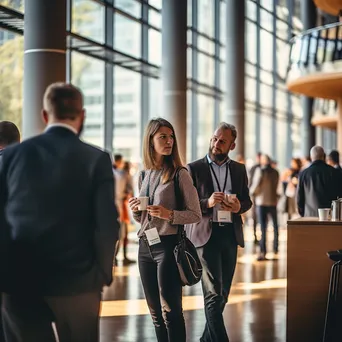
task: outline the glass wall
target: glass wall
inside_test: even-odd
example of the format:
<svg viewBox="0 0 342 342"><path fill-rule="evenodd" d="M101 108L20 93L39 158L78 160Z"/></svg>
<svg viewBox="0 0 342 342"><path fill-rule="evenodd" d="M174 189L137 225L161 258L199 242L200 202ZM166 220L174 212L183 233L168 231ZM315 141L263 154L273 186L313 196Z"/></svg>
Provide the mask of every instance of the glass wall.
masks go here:
<svg viewBox="0 0 342 342"><path fill-rule="evenodd" d="M246 140L246 159L253 159L258 151L268 154L277 161L280 169L288 167L291 156L300 156L300 127L302 114L299 97L288 92L285 86L289 52L288 42L294 33L302 29L298 11L300 1L292 0L264 0L258 1L246 0L246 81L245 85L246 101L246 132L248 136ZM256 135L252 138L250 134Z"/></svg>
<svg viewBox="0 0 342 342"><path fill-rule="evenodd" d="M116 51L116 58L113 63L73 51L71 55L71 80L84 91L87 116L83 139L95 145L121 154L137 163L141 162L141 141L144 128L150 118L162 116L162 85L159 77L162 60L161 48L162 0L139 1L135 0L116 0L113 7L104 1L84 0L70 0L72 8L71 32L88 39L89 44L103 44ZM246 98L245 123L245 159L253 158L258 151L267 153L277 160L280 168L287 166L292 155L298 155L300 151L300 133L301 109L299 97L288 94L285 83L289 52L288 41L294 33L302 29L299 17L299 0L246 0L245 69L245 92ZM225 65L226 53L226 0L188 0L188 55L187 134L187 161L202 157L207 153L210 138L215 126L225 117L225 106L224 95L227 70ZM21 125L23 38L8 31L0 30L0 88L3 95L0 101L0 116ZM0 0L0 4L23 12L24 1L19 0ZM154 75L143 71L152 66L157 71Z"/></svg>

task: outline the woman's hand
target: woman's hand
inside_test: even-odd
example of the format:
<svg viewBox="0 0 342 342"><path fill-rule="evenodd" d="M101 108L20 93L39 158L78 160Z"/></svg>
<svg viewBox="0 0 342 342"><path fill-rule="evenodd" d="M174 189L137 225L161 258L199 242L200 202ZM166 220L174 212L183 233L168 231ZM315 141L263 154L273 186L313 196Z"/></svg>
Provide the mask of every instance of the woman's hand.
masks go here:
<svg viewBox="0 0 342 342"><path fill-rule="evenodd" d="M149 205L148 207L147 205L147 210L150 216L159 218L165 220L169 220L169 219L171 212L171 211L167 209L162 206L154 205Z"/></svg>
<svg viewBox="0 0 342 342"><path fill-rule="evenodd" d="M139 203L140 205L140 201L135 197L133 197L128 200L128 201L130 208L133 212L135 212L139 211L138 208Z"/></svg>

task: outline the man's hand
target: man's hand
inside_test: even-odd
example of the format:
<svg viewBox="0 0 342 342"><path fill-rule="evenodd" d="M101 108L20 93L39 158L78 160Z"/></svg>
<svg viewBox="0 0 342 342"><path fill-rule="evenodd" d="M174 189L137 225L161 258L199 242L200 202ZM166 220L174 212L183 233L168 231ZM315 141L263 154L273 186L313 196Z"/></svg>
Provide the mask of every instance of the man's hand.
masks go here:
<svg viewBox="0 0 342 342"><path fill-rule="evenodd" d="M213 207L217 204L222 203L225 197L225 194L221 192L214 192L208 200L208 208L212 208Z"/></svg>
<svg viewBox="0 0 342 342"><path fill-rule="evenodd" d="M238 213L240 211L241 207L241 205L238 199L236 198L231 198L229 202L225 200L222 202L221 206L223 210L230 211L234 213Z"/></svg>
<svg viewBox="0 0 342 342"><path fill-rule="evenodd" d="M151 206L147 206L147 210L150 216L159 218L164 220L168 220L171 213L171 211L167 209L162 206L154 205L149 205Z"/></svg>

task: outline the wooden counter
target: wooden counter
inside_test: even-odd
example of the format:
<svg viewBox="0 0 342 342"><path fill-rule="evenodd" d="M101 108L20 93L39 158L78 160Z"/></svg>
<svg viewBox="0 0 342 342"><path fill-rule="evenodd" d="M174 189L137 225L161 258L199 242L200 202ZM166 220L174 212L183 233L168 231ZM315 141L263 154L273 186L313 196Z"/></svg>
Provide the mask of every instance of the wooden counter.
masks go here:
<svg viewBox="0 0 342 342"><path fill-rule="evenodd" d="M332 250L342 249L342 222L318 221L318 218L302 218L288 222L287 261L287 342L298 342L300 341L321 342L323 337L324 324L331 267L334 263L327 257L326 252Z"/></svg>

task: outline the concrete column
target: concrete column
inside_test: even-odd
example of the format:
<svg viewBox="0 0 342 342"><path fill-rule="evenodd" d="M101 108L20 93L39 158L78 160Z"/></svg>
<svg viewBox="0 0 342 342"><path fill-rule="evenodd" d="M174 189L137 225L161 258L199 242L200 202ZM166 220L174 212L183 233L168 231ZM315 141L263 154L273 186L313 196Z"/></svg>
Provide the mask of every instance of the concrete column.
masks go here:
<svg viewBox="0 0 342 342"><path fill-rule="evenodd" d="M41 0L30 0L29 5L25 7L24 36L24 92L23 115L23 137L26 138L39 134L44 128L44 124L41 118L41 114L43 95L47 86L52 83L57 82L65 82L66 78L66 0L51 1Z"/></svg>
<svg viewBox="0 0 342 342"><path fill-rule="evenodd" d="M237 144L235 152L244 155L245 150L244 146L245 134L245 59L245 1L237 0L230 0L226 2L227 6L226 19L226 34L227 38L226 45L226 64L227 68L226 85L227 89L226 94L226 108L225 121L236 126L238 133Z"/></svg>
<svg viewBox="0 0 342 342"><path fill-rule="evenodd" d="M315 145L316 140L315 133L315 127L311 126L311 121L313 113L313 99L303 96L302 95L301 100L303 111L303 117L301 130L302 132L302 156L308 155L311 147ZM306 30L316 27L316 23L317 17L315 3L311 0L300 0L301 10L301 20L303 24L303 29Z"/></svg>
<svg viewBox="0 0 342 342"><path fill-rule="evenodd" d="M183 161L186 161L186 137L187 107L186 103L187 73L187 1L181 0L163 0L162 5L162 20L163 24L162 35L162 74L163 96L163 111L161 116L168 120L173 124L176 134L180 153Z"/></svg>

